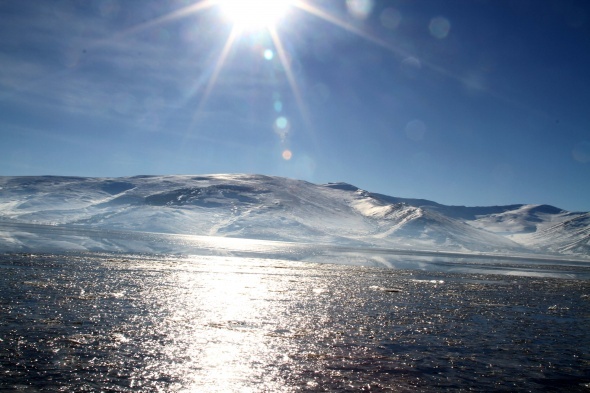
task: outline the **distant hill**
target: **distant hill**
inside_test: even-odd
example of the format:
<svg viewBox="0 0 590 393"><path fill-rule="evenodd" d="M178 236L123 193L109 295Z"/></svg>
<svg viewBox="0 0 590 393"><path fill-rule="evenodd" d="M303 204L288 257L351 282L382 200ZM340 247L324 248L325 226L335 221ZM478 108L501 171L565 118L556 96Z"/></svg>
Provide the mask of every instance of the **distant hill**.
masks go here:
<svg viewBox="0 0 590 393"><path fill-rule="evenodd" d="M122 178L38 177L0 177L0 250L30 249L33 236L2 229L2 223L38 224L101 230L110 230L238 237L245 238L329 243L334 244L468 252L521 253L548 253L566 255L590 256L590 218L588 213L573 213L548 205L517 205L482 207L446 206L429 200L400 198L365 191L346 183L313 184L303 181L271 176L233 174L191 176L139 176ZM100 248L100 243L79 241L82 249Z"/></svg>

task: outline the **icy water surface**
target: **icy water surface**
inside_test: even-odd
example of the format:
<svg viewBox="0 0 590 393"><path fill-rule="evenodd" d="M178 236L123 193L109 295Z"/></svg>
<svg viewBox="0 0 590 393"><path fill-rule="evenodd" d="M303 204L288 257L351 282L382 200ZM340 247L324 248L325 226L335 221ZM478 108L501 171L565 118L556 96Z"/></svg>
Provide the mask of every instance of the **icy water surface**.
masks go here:
<svg viewBox="0 0 590 393"><path fill-rule="evenodd" d="M510 275L582 279L590 280L590 259L551 255L526 254L522 255L464 253L445 250L428 250L380 248L367 244L326 244L310 243L308 238L301 242L159 233L117 230L70 225L45 225L9 222L0 220L0 252L64 253L68 250L81 252L86 251L127 253L220 256L278 259L283 260L354 265L443 272Z"/></svg>
<svg viewBox="0 0 590 393"><path fill-rule="evenodd" d="M211 255L172 257L89 253L76 255L0 254L0 390L20 392L55 391L170 392L181 391L216 392L366 391L420 392L441 391L555 391L590 392L590 281L579 279L483 274L392 269L312 263L261 258Z"/></svg>

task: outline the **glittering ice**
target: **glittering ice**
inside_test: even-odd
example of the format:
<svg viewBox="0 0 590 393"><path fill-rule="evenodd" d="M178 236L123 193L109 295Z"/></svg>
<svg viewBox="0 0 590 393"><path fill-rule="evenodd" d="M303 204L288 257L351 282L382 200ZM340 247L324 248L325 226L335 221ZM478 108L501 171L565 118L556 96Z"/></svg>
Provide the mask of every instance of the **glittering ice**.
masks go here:
<svg viewBox="0 0 590 393"><path fill-rule="evenodd" d="M362 391L583 391L590 381L588 349L590 338L587 326L589 281L580 280L411 271L297 262L273 259L208 256L178 257L101 254L59 255L5 255L0 256L0 365L2 372L0 391L184 391L223 392Z"/></svg>

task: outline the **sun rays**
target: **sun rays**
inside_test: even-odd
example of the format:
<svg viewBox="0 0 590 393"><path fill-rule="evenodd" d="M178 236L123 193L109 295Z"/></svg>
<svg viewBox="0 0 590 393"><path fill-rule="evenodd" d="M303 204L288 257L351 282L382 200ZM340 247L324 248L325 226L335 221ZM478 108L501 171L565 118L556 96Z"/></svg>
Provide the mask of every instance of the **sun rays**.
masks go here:
<svg viewBox="0 0 590 393"><path fill-rule="evenodd" d="M185 129L185 137L188 138L194 128L206 115L206 107L227 64L235 60L231 58L232 50L239 45L250 45L261 52L263 61L275 61L280 70L277 81L282 78L287 84L304 128L313 145L317 145L314 123L308 107L307 99L296 71L293 67L295 55L284 45L284 36L298 33L291 29L300 17L307 15L356 35L402 59L410 56L390 42L379 37L345 17L346 7L354 2L344 4L344 9L336 10L317 6L309 0L201 0L131 28L121 33L121 37L140 33L180 19L203 14L222 31L229 26L228 33L219 50L218 54L213 57L207 71L199 80L199 84L190 90L190 94L185 97L186 100L196 99L196 105L192 117ZM292 122L289 118L287 128L280 130L282 159L288 162L293 157L288 138ZM283 101L275 98L272 105L279 119L285 119L283 112ZM355 14L348 10L353 17L364 14L361 9ZM277 99L280 106L277 110Z"/></svg>
<svg viewBox="0 0 590 393"><path fill-rule="evenodd" d="M277 29L278 22L285 18L292 7L301 8L299 2L292 0L254 0L250 1L236 0L216 0L214 5L218 6L232 24L232 30L216 63L214 70L200 101L197 112L197 117L213 90L218 77L227 60L228 54L237 38L243 34L257 33L263 31L270 36L274 48L266 50L264 57L269 61L275 54L277 55L295 99L299 111L305 122L309 124L309 116L292 69L288 55L284 48L283 44Z"/></svg>
<svg viewBox="0 0 590 393"><path fill-rule="evenodd" d="M220 11L220 17L224 18L226 23L231 23L231 29L204 87L194 92L201 95L195 116L196 119L199 115L215 87L217 80L228 60L230 52L239 37L246 34L261 33L268 34L274 47L267 52L276 54L282 67L300 113L306 123L310 122L308 111L291 65L290 57L283 44L277 25L291 16L294 10L298 10L353 33L400 56L404 55L399 49L387 42L351 24L335 15L304 0L201 0L190 5L136 26L121 33L122 36L134 34L183 18L216 8Z"/></svg>

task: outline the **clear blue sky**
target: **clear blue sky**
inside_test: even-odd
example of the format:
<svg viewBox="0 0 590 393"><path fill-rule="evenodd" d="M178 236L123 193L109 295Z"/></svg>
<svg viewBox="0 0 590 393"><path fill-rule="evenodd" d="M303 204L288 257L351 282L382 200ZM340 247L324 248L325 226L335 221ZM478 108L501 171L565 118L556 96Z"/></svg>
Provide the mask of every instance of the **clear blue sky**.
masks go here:
<svg viewBox="0 0 590 393"><path fill-rule="evenodd" d="M317 183L344 181L368 190L401 197L418 197L456 205L486 205L520 203L546 203L570 210L590 210L590 2L583 0L528 1L488 0L348 0L301 1L291 6L275 28L236 32L235 23L219 5L187 0L106 0L2 1L0 10L0 175L40 175L117 176L151 174L258 173L305 179Z"/></svg>

